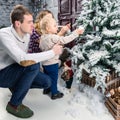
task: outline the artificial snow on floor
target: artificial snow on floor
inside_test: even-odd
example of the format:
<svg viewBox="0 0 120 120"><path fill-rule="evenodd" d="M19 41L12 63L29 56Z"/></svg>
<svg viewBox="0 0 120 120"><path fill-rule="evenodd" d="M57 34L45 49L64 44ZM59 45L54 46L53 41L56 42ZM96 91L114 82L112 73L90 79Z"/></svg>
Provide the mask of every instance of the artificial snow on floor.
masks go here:
<svg viewBox="0 0 120 120"><path fill-rule="evenodd" d="M73 83L72 87L71 92L65 89L64 81L60 80L59 84L58 85L59 90L64 93L64 97L60 99L53 100L52 101L48 95L43 95L41 89L30 89L28 93L23 102L23 104L24 104L30 107L34 112L34 116L33 116L30 118L27 119L32 120L114 120L114 119L108 111L104 104L104 100L102 95L98 92L89 87L83 86L85 85L80 85ZM4 88L0 88L0 120L23 120L23 119L15 117L14 116L10 114L5 110L7 102L8 102L11 96L11 94L9 90Z"/></svg>

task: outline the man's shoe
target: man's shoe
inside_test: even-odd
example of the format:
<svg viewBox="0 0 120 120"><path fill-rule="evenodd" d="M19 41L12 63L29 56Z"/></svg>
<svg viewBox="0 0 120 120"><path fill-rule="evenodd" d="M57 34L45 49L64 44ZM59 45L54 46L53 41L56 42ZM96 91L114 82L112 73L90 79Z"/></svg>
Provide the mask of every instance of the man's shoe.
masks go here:
<svg viewBox="0 0 120 120"><path fill-rule="evenodd" d="M46 89L44 89L43 92L43 94L49 94L50 92L50 88Z"/></svg>
<svg viewBox="0 0 120 120"><path fill-rule="evenodd" d="M22 104L16 107L15 107L9 103L8 103L6 108L7 112L12 114L13 115L17 117L24 118L28 118L32 116L33 116L33 111L31 110L29 110L31 109L26 106Z"/></svg>
<svg viewBox="0 0 120 120"><path fill-rule="evenodd" d="M61 98L65 95L64 94L60 92L58 92L58 93L51 96L51 99L54 100L56 99Z"/></svg>

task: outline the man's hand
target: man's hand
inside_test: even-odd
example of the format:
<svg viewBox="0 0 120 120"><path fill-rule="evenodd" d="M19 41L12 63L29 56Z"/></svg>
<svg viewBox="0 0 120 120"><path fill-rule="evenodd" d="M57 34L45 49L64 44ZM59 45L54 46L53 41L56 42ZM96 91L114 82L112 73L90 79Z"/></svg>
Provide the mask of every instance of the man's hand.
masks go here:
<svg viewBox="0 0 120 120"><path fill-rule="evenodd" d="M36 64L36 62L32 60L23 60L25 61L20 61L20 65L26 67L31 65Z"/></svg>
<svg viewBox="0 0 120 120"><path fill-rule="evenodd" d="M61 54L63 50L63 46L58 43L54 45L52 49L56 55L60 55Z"/></svg>

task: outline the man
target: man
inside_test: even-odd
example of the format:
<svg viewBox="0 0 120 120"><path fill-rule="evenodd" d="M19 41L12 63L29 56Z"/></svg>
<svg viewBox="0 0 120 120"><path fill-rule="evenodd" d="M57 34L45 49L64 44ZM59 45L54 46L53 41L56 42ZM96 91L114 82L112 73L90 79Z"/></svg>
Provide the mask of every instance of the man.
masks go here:
<svg viewBox="0 0 120 120"><path fill-rule="evenodd" d="M51 81L50 77L40 72L40 67L39 62L46 60L47 60L53 57L57 54L61 54L62 50L62 46L61 46L57 44L53 46L52 50L47 51L39 53L27 54L28 43L30 38L30 34L31 34L34 27L33 24L33 19L32 14L27 8L22 5L19 5L15 6L11 13L11 20L12 26L6 28L0 29L0 87L8 88L11 90L12 94L11 98L7 105L6 110L10 113L18 117L24 118L28 118L32 116L33 115L33 111L29 108L26 106L22 104L22 102L27 93L30 88L43 88L45 89L50 87L51 85Z"/></svg>

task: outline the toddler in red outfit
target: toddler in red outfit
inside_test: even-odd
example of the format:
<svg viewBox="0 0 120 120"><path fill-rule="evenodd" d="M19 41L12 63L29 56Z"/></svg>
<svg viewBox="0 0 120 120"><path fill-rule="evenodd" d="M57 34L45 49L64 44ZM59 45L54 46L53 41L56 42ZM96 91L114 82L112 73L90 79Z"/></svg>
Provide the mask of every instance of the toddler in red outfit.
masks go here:
<svg viewBox="0 0 120 120"><path fill-rule="evenodd" d="M66 88L70 90L71 90L71 88L73 80L73 74L74 76L73 71L71 67L71 63L72 65L71 60L66 60L64 63L64 65L63 72L61 76L63 80L64 80L66 84Z"/></svg>

